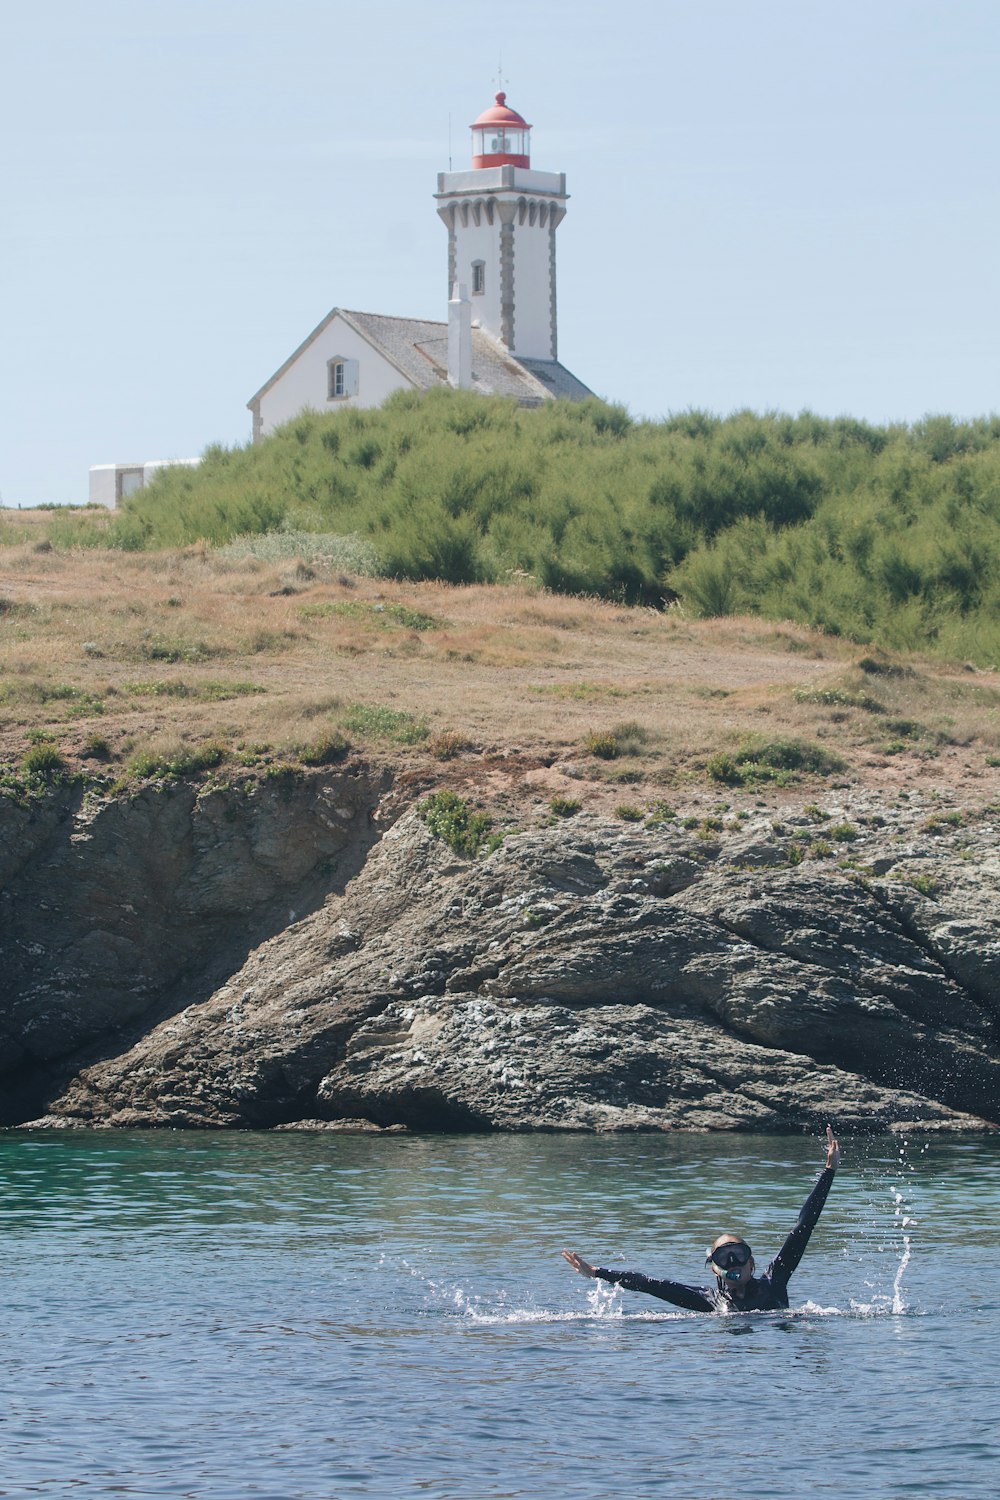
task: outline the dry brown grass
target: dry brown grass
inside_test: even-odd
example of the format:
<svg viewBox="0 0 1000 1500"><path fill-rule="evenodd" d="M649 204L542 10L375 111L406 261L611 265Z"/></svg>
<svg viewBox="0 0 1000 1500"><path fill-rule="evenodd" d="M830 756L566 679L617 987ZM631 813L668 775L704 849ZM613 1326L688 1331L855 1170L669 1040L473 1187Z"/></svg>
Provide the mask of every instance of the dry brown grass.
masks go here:
<svg viewBox="0 0 1000 1500"><path fill-rule="evenodd" d="M372 753L390 756L411 777L506 778L542 795L574 787L588 805L641 802L643 797L719 795L704 774L709 757L752 736L816 740L846 757L849 781L894 788L920 782L965 787L970 796L990 795L1000 770L988 764L1000 742L1000 676L914 659L896 674L861 670L862 649L797 627L745 619L693 622L678 615L539 593L535 586L461 587L327 576L296 564L223 560L205 546L171 554L40 550L25 542L0 548L0 758L18 765L33 732L49 732L72 765L97 735L107 741L114 770L142 747L220 739L233 748L268 745L276 755L339 727L352 704L389 709L426 728L426 741L406 746L371 740ZM629 753L605 761L587 753L587 738L631 719L646 735ZM431 628L410 628L405 611L435 617Z"/></svg>

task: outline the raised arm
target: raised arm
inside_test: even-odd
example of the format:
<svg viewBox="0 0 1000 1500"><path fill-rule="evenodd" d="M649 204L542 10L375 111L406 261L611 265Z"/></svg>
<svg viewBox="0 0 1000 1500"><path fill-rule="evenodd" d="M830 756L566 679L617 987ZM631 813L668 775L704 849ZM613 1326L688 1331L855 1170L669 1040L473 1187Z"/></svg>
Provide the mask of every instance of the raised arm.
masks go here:
<svg viewBox="0 0 1000 1500"><path fill-rule="evenodd" d="M786 1283L797 1267L825 1203L840 1159L839 1145L832 1132L832 1127L827 1125L827 1151L826 1164L799 1215L797 1223L786 1239L770 1269L773 1282L777 1284Z"/></svg>
<svg viewBox="0 0 1000 1500"><path fill-rule="evenodd" d="M625 1289L648 1294L691 1311L715 1311L715 1303L705 1290L668 1280L650 1278L638 1272L630 1271L620 1272L593 1266L574 1251L563 1250L562 1254L569 1264L582 1275L602 1280Z"/></svg>

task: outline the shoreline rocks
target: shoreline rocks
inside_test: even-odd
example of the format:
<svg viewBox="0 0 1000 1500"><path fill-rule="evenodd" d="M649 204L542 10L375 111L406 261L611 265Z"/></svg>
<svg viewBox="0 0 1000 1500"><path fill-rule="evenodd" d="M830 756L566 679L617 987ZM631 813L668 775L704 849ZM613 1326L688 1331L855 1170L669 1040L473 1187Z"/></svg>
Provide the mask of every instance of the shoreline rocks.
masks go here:
<svg viewBox="0 0 1000 1500"><path fill-rule="evenodd" d="M2 958L9 988L1 1010L10 1123L176 1128L275 1128L506 1131L819 1130L830 1117L841 1131L989 1129L1000 1119L1000 812L989 807L950 815L860 792L846 805L769 808L691 828L678 819L641 827L585 816L510 835L489 858L467 862L433 837L411 807L379 837L375 821L383 786L357 773L309 777L286 806L244 793L143 792L136 807L49 808L8 873Z"/></svg>

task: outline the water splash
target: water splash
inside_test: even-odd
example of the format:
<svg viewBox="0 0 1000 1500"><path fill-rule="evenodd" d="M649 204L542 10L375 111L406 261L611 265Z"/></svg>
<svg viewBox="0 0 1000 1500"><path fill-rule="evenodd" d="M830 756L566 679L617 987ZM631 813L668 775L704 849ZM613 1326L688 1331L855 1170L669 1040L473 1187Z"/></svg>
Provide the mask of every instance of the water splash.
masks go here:
<svg viewBox="0 0 1000 1500"><path fill-rule="evenodd" d="M894 1219L902 1245L902 1253L895 1275L892 1288L891 1311L898 1316L908 1310L903 1297L903 1279L912 1257L912 1238L909 1230L918 1223L911 1213L904 1190L906 1186L905 1175L914 1175L915 1169L908 1157L908 1142L905 1138L900 1141L898 1156L898 1168L904 1179L903 1186L891 1188L894 1207Z"/></svg>

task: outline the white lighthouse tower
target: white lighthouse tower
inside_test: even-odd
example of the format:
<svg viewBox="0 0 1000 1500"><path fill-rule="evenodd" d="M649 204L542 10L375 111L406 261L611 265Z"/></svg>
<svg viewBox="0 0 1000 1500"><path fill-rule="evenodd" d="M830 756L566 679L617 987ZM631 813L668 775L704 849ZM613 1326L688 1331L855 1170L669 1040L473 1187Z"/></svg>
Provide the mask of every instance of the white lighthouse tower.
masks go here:
<svg viewBox="0 0 1000 1500"><path fill-rule="evenodd" d="M438 174L437 210L448 230L448 293L455 301L457 287L470 296L472 321L520 359L557 361L556 231L566 212L565 174L535 171L530 166L530 125L506 104L506 94L498 92L494 104L472 123L472 170Z"/></svg>

